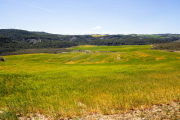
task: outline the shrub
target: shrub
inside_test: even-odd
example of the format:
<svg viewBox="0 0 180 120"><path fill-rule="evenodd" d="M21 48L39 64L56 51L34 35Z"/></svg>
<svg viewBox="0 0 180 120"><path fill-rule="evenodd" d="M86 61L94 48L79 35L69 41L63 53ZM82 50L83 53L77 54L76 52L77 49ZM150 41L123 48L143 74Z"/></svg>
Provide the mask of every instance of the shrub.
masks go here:
<svg viewBox="0 0 180 120"><path fill-rule="evenodd" d="M0 61L1 61L5 62L6 60L2 57L0 57Z"/></svg>

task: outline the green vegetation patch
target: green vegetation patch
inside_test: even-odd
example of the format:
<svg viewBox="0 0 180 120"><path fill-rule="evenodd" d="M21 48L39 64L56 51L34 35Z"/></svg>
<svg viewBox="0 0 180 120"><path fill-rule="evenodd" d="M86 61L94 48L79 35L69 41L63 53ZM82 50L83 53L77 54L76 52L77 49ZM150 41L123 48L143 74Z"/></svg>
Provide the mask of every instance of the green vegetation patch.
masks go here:
<svg viewBox="0 0 180 120"><path fill-rule="evenodd" d="M102 37L107 35L92 35L92 37Z"/></svg>

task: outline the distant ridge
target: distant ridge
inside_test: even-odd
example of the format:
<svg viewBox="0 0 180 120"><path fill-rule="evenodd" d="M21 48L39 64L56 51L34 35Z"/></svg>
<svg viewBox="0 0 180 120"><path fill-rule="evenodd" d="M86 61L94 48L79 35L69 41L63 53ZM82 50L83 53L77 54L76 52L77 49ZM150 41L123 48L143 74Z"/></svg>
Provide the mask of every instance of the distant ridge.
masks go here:
<svg viewBox="0 0 180 120"><path fill-rule="evenodd" d="M150 44L165 43L180 40L180 34L164 34L144 35L136 35L138 34L124 35L119 34L117 35L107 35L109 34L103 35L98 34L94 35L64 35L47 33L42 31L31 31L15 29L0 29L0 54L6 52L11 52L22 49L29 49L34 48L32 49L43 48L65 48L73 46L82 45L105 45L109 46L126 45L143 45Z"/></svg>

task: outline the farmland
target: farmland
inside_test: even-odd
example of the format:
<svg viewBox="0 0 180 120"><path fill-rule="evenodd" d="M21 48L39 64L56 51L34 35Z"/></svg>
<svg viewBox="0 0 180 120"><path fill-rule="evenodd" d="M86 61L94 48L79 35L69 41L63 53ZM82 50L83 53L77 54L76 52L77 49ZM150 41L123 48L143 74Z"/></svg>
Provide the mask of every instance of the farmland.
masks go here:
<svg viewBox="0 0 180 120"><path fill-rule="evenodd" d="M90 113L113 114L118 113L132 109L148 108L152 105L157 104L168 103L172 101L180 101L180 54L178 53L156 50L152 50L150 45L134 45L112 46L101 46L84 45L80 46L68 48L75 51L65 53L55 54L40 53L36 54L28 54L3 56L8 62L0 62L0 108L7 111L20 115L25 116L30 113L41 113L45 115L49 115L55 118L64 118L66 117L73 118L77 116L84 116Z"/></svg>

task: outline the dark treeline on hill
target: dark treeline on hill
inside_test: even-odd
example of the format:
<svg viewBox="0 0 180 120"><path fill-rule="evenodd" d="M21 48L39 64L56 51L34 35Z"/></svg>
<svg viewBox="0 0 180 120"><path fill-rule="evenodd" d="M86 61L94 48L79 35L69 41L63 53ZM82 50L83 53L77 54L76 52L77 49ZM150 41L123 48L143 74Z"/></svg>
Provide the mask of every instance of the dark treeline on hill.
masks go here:
<svg viewBox="0 0 180 120"><path fill-rule="evenodd" d="M146 35L114 35L98 36L94 37L91 35L67 35L51 34L43 32L32 32L23 30L11 29L0 29L0 54L8 52L12 52L17 50L26 49L55 48L63 48L80 45L109 45L107 46L114 45L143 45L148 44L165 43L175 41L180 39L180 35L178 34L166 34Z"/></svg>
<svg viewBox="0 0 180 120"><path fill-rule="evenodd" d="M153 49L163 50L172 51L180 51L180 42L173 42L169 43L155 44L153 45Z"/></svg>
<svg viewBox="0 0 180 120"><path fill-rule="evenodd" d="M66 41L62 41L52 40L40 42L35 44L29 43L25 41L15 41L8 37L4 37L0 36L0 54L8 52L11 52L23 49L41 48L64 48L73 46L77 46L77 43Z"/></svg>
<svg viewBox="0 0 180 120"><path fill-rule="evenodd" d="M131 38L118 40L116 39L102 40L95 40L88 42L92 45L106 45L110 46L113 45L111 46L122 45L144 45L149 44L160 43L164 43L168 42L168 40L158 39L152 39L150 38L142 40L137 38L135 38L129 37Z"/></svg>

